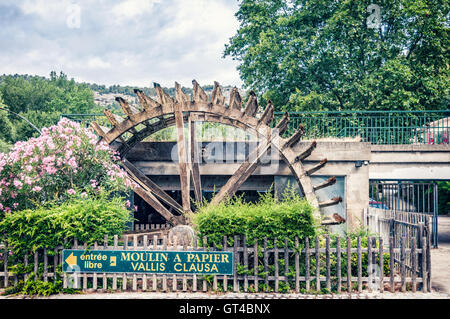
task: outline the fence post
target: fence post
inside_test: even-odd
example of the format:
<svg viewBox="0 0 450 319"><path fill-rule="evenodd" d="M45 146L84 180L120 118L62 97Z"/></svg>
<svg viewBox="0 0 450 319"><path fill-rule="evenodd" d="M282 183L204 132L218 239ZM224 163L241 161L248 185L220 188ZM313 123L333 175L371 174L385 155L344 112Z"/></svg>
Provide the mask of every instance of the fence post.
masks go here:
<svg viewBox="0 0 450 319"><path fill-rule="evenodd" d="M39 261L38 263L39 255L37 248L36 251L34 253L34 268L35 280L39 280L38 270L39 268Z"/></svg>
<svg viewBox="0 0 450 319"><path fill-rule="evenodd" d="M275 292L279 292L279 269L278 258L278 254L277 239L274 239L274 263L275 287Z"/></svg>
<svg viewBox="0 0 450 319"><path fill-rule="evenodd" d="M8 264L8 257L9 253L7 244L7 240L6 242L5 240L4 247L5 245L3 257L4 261L4 287L7 288L9 283L9 279Z"/></svg>
<svg viewBox="0 0 450 319"><path fill-rule="evenodd" d="M227 292L228 288L228 280L227 275L224 275L223 278L223 286L224 292ZM226 234L223 238L223 250L226 251L227 251L228 245L227 241L227 237ZM194 277L195 279L196 282L196 277ZM256 259L257 261L257 256ZM196 276L195 274L194 276Z"/></svg>
<svg viewBox="0 0 450 319"><path fill-rule="evenodd" d="M264 245L263 249L264 249L263 255L264 261L265 282L265 286L264 291L266 292L268 291L269 281L268 261L267 243L267 239L265 236L264 241Z"/></svg>
<svg viewBox="0 0 450 319"><path fill-rule="evenodd" d="M417 276L416 269L416 243L415 238L411 238L411 256L410 254L411 262L411 269L412 291L415 292L416 292L416 280Z"/></svg>
<svg viewBox="0 0 450 319"><path fill-rule="evenodd" d="M401 238L400 247L401 252L400 253L400 262L401 282L401 291L404 292L406 291L406 263L405 265L406 253L405 249L406 243L406 237L402 236Z"/></svg>
<svg viewBox="0 0 450 319"><path fill-rule="evenodd" d="M350 293L352 292L352 282L351 263L351 238L349 237L347 237L347 292Z"/></svg>
<svg viewBox="0 0 450 319"><path fill-rule="evenodd" d="M357 260L358 278L358 292L362 292L362 257L361 242L361 238L359 235L357 238Z"/></svg>
<svg viewBox="0 0 450 319"><path fill-rule="evenodd" d="M288 288L289 286L289 275L288 277L289 269L289 247L288 243L289 243L287 238L285 238L285 250L284 254L285 270L285 281Z"/></svg>
<svg viewBox="0 0 450 319"><path fill-rule="evenodd" d="M238 276L237 272L238 256L238 237L236 234L234 237L234 243L233 250L235 258L234 257L233 270L234 275L233 280L233 288L234 292L238 292L239 290Z"/></svg>
<svg viewBox="0 0 450 319"><path fill-rule="evenodd" d="M127 274L125 273L123 273L122 286L122 290L125 291L127 290ZM126 234L124 237L124 243L123 250L127 250L128 248L128 237Z"/></svg>
<svg viewBox="0 0 450 319"><path fill-rule="evenodd" d="M96 291L98 287L98 276L96 272L94 272L93 277L93 290ZM98 244L96 240L94 243L94 250L97 250L98 248Z"/></svg>
<svg viewBox="0 0 450 319"><path fill-rule="evenodd" d="M319 291L320 291L321 287L320 278L320 244L319 239L317 236L315 239L315 249L316 267L316 290Z"/></svg>
<svg viewBox="0 0 450 319"><path fill-rule="evenodd" d="M390 290L392 293L395 292L395 283L394 278L395 280L394 274L395 276L394 261L394 240L393 236L390 236L389 239L389 246L390 266Z"/></svg>
<svg viewBox="0 0 450 319"><path fill-rule="evenodd" d="M103 273L102 283L103 285L103 291L107 291L108 287L107 273ZM108 235L105 235L104 237L104 241L103 250L107 250L108 248Z"/></svg>
<svg viewBox="0 0 450 319"><path fill-rule="evenodd" d="M254 278L255 292L257 292L259 291L258 282L258 241L255 237L254 250Z"/></svg>
<svg viewBox="0 0 450 319"><path fill-rule="evenodd" d="M29 275L28 274L26 268L27 270L28 262L28 252L29 251L25 252L24 257L24 268L25 266L24 281L26 281L27 280ZM54 270L56 276L56 269L55 271Z"/></svg>
<svg viewBox="0 0 450 319"><path fill-rule="evenodd" d="M147 275L144 273L142 276L142 289L143 291L147 291L148 287L147 286L148 282L147 281ZM148 235L144 235L143 238L143 249L144 253L146 253L148 249Z"/></svg>
<svg viewBox="0 0 450 319"><path fill-rule="evenodd" d="M117 274L114 273L113 276L112 288L114 291L117 290ZM114 235L113 249L116 250L118 249L118 235Z"/></svg>
<svg viewBox="0 0 450 319"><path fill-rule="evenodd" d="M371 291L372 293L372 288L373 280L372 282L373 274L373 270L372 250L372 239L373 238L369 237L366 239L368 240L367 251L368 262L367 266L368 280L367 285L370 293Z"/></svg>
<svg viewBox="0 0 450 319"><path fill-rule="evenodd" d="M43 278L44 282L47 282L48 280L48 263L47 248L44 248L44 263Z"/></svg>
<svg viewBox="0 0 450 319"><path fill-rule="evenodd" d="M310 289L310 249L309 238L308 236L305 240L305 275L306 287L306 291L309 291Z"/></svg>
<svg viewBox="0 0 450 319"><path fill-rule="evenodd" d="M326 236L326 286L328 290L331 290L331 276L330 257L330 238L328 234Z"/></svg>
<svg viewBox="0 0 450 319"><path fill-rule="evenodd" d="M341 275L341 250L340 237L337 237L336 240L336 251L337 265L336 263L337 271L337 292L340 293L341 293L342 278Z"/></svg>
<svg viewBox="0 0 450 319"><path fill-rule="evenodd" d="M248 269L248 254L247 239L245 235L244 234L242 238L243 240L243 251L244 267L245 271L244 278L244 292L247 292L248 290L248 273L247 275Z"/></svg>
<svg viewBox="0 0 450 319"><path fill-rule="evenodd" d="M295 289L296 293L299 293L300 289L299 276L299 259L300 255L299 250L299 239L296 235L295 240Z"/></svg>
<svg viewBox="0 0 450 319"><path fill-rule="evenodd" d="M421 237L420 239L421 241L420 245L422 249L421 256L421 268L422 284L422 288L423 292L428 292L427 277L428 274L426 265L427 263L427 252L426 237L422 236Z"/></svg>
<svg viewBox="0 0 450 319"><path fill-rule="evenodd" d="M427 270L427 288L428 292L431 292L431 242L431 224L430 217L426 217L426 226L427 230L426 239L427 239L426 246L426 258L427 264L426 262Z"/></svg>

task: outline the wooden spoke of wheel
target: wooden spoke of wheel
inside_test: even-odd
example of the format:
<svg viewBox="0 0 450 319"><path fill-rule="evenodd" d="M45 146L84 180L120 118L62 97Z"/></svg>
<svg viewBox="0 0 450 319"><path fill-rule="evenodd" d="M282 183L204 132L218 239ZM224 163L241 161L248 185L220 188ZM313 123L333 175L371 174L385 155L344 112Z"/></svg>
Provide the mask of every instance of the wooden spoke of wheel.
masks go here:
<svg viewBox="0 0 450 319"><path fill-rule="evenodd" d="M175 103L174 108L175 120L177 132L177 143L179 164L180 182L182 201L183 211L187 212L191 210L190 197L190 170L187 163L187 156L185 140L182 107L181 103Z"/></svg>
<svg viewBox="0 0 450 319"><path fill-rule="evenodd" d="M274 135L276 136L271 136L268 140L264 139L262 141L258 146L246 159L229 179L226 184L222 187L217 195L213 199L211 203L216 205L227 198L231 198L235 193L256 169L259 163L262 156L264 156L271 147L272 144L279 142L279 135Z"/></svg>
<svg viewBox="0 0 450 319"><path fill-rule="evenodd" d="M130 162L126 159L123 159L122 162L124 167L128 173L136 177L137 181L145 188L148 188L151 192L168 205L179 212L183 214L183 207L179 204L169 195L155 183Z"/></svg>
<svg viewBox="0 0 450 319"><path fill-rule="evenodd" d="M194 191L195 199L199 204L202 200L201 178L200 174L199 167L200 160L198 142L196 136L196 124L192 117L189 117L189 134L190 136L189 141L190 157L190 161L193 185Z"/></svg>
<svg viewBox="0 0 450 319"><path fill-rule="evenodd" d="M131 178L137 185L133 186L133 191L137 194L152 207L162 216L170 223L175 226L180 224L184 224L185 220L183 216L176 216L170 211L165 207L162 204L152 193L150 190L146 189L139 185L139 179L131 173L129 171L128 173Z"/></svg>

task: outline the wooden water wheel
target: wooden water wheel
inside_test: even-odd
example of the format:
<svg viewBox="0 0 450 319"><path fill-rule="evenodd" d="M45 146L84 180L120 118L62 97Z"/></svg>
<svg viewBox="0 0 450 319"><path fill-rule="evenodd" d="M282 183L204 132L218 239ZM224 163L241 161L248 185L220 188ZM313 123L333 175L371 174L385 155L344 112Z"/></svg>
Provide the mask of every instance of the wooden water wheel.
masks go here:
<svg viewBox="0 0 450 319"><path fill-rule="evenodd" d="M258 138L258 146L244 161L211 201L211 206L233 196L259 165L261 157L270 149L278 151L282 159L288 166L306 199L317 209L318 215L321 208L336 205L342 201L341 196L322 202L318 201L315 191L333 185L336 181L335 176L318 185L313 185L310 176L327 164L326 158L310 169L305 169L302 161L309 157L318 144L314 141L298 153L292 147L301 139L305 132L304 126L300 125L296 133L288 138L280 137L288 129L289 117L288 112L272 129L271 125L274 117L274 107L271 101L260 115L256 94L252 91L244 108L242 104L242 99L237 89L232 89L227 106L219 84L216 81L210 98L194 79L192 98L184 93L179 84L175 82L175 99L165 93L159 85L155 84L157 100L152 99L139 90L135 90L141 108L137 109L121 98L116 98L127 117L120 117L107 110L103 110L112 128L101 127L98 123L92 121L91 126L102 139L120 153L123 165L129 176L137 185L133 187L134 191L160 214L173 226L187 224L185 214L191 210L191 202L190 191L192 187L197 202L202 200L202 190L199 160L200 153L196 137L194 123L199 121L219 123L249 131ZM182 203L180 204L128 160L127 155L133 147L155 132L175 125L177 130L177 145ZM333 219L321 223L331 225L346 222L340 215L335 214ZM188 136L185 136L184 123L188 123ZM189 144L186 148L186 138Z"/></svg>

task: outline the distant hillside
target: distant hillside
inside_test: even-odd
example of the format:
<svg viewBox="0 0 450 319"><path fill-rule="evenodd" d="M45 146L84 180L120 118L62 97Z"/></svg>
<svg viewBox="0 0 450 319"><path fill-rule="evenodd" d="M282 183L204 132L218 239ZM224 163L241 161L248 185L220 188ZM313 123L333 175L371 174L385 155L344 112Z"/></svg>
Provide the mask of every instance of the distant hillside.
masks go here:
<svg viewBox="0 0 450 319"><path fill-rule="evenodd" d="M138 105L138 100L136 95L134 92L135 89L140 89L148 96L156 99L156 92L154 88L146 87L124 86L117 85L109 86L87 83L85 84L94 91L94 100L97 105L106 108L110 108L114 110L120 110L119 104L115 100L116 97L122 97L129 103L132 105ZM222 89L227 102L231 92L232 86L223 86ZM164 91L168 94L173 97L175 96L175 87L166 88L168 87L163 87ZM213 85L202 86L206 93L210 95L213 89ZM182 87L183 92L189 95L193 94L192 88ZM245 97L246 91L239 89L241 96Z"/></svg>
<svg viewBox="0 0 450 319"><path fill-rule="evenodd" d="M152 87L125 86L115 85L108 86L95 83L81 83L71 80L74 84L89 88L93 91L94 101L96 105L102 108L109 108L113 110L121 111L119 105L114 99L119 96L123 98L133 105L137 105L138 101L134 89L140 89L148 96L154 98L156 97L156 90ZM0 86L5 78L9 77L18 78L29 81L32 79L39 79L45 81L49 81L52 79L50 78L26 74L24 75L14 74L16 75L0 75ZM231 89L234 87L227 85L229 86L222 86L223 94L228 102ZM163 87L164 91L171 96L175 96L175 87ZM203 88L207 94L211 94L213 89L213 85L204 85ZM193 93L191 87L182 87L183 92L189 95ZM239 89L241 96L245 97L247 91ZM98 112L98 108L93 108L91 112Z"/></svg>

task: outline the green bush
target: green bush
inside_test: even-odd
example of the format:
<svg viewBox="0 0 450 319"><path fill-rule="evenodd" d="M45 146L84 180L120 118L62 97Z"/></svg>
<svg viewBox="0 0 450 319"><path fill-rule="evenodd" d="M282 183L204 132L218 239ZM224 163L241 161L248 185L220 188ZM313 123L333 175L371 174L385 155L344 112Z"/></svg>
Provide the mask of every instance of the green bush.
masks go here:
<svg viewBox="0 0 450 319"><path fill-rule="evenodd" d="M285 238L289 238L292 242L297 235L300 240L307 237L315 237L318 226L313 217L314 208L303 198L292 192L287 193L282 200L278 200L269 192L264 195L262 195L257 203L248 203L243 201L241 197L234 198L228 201L215 205L207 205L201 206L197 212L191 216L191 220L198 233L200 239L207 235L208 240L208 244L215 244L219 247L223 242L223 236L227 236L229 240L229 244L232 245L234 235L246 236L249 244L253 244L255 239L261 242L266 236L273 243L274 238L283 243Z"/></svg>
<svg viewBox="0 0 450 319"><path fill-rule="evenodd" d="M102 242L105 235L113 236L121 234L131 220L131 213L125 206L123 198L117 196L110 198L104 193L96 197L83 199L74 197L69 201L62 204L55 204L40 208L7 213L0 223L0 233L6 234L6 238L15 255L20 255L27 251L34 251L41 248L54 248L59 245L63 245L66 240L70 241L76 238L80 241L89 245L97 241Z"/></svg>

